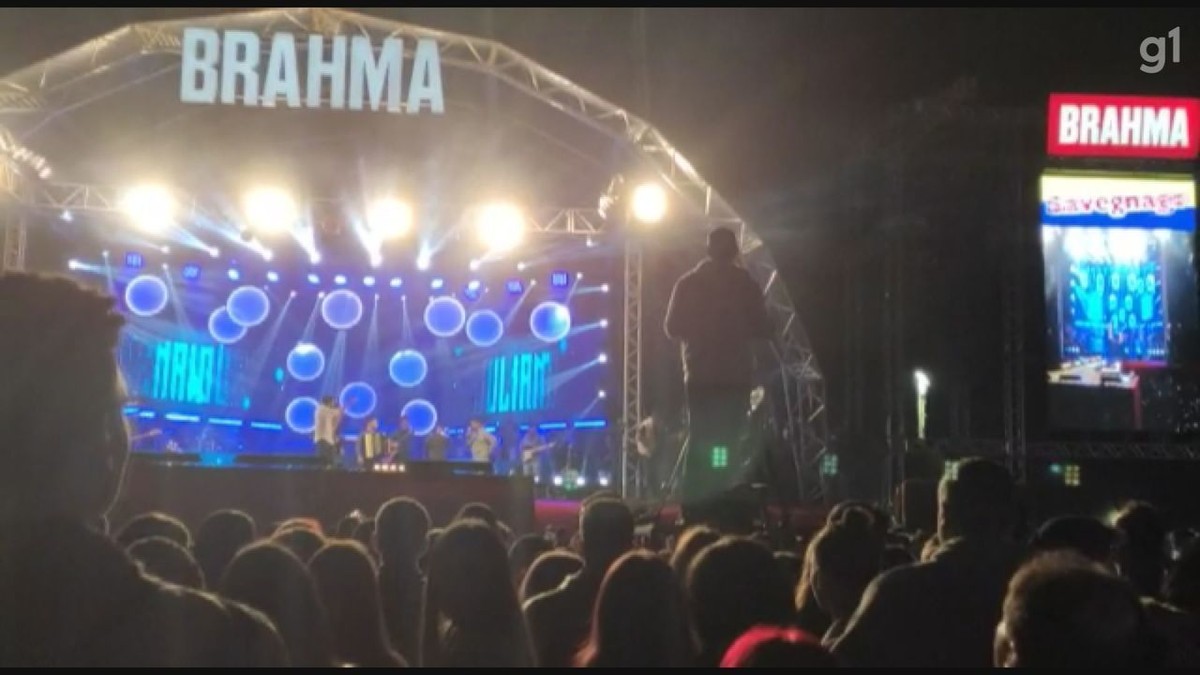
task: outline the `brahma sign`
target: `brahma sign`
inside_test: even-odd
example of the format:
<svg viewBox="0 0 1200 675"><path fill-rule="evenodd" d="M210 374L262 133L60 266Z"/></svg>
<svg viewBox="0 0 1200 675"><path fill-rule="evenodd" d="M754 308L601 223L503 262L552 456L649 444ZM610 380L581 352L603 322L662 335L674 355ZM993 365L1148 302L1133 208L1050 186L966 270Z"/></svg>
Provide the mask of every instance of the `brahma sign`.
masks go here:
<svg viewBox="0 0 1200 675"><path fill-rule="evenodd" d="M1072 94L1051 94L1049 104L1048 135L1048 155L1191 160L1200 155L1200 145L1197 138L1200 127L1200 99Z"/></svg>

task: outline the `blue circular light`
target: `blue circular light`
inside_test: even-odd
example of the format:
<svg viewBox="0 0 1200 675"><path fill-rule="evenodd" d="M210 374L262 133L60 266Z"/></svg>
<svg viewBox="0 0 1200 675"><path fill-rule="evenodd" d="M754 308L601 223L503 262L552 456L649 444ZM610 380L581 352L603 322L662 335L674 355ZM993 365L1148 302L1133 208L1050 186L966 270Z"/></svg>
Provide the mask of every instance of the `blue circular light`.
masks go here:
<svg viewBox="0 0 1200 675"><path fill-rule="evenodd" d="M259 325L266 320L270 310L270 299L264 291L254 286L243 286L232 292L227 300L226 307L232 320L245 327L253 327Z"/></svg>
<svg viewBox="0 0 1200 675"><path fill-rule="evenodd" d="M436 408L428 401L421 399L416 399L402 407L401 416L408 420L413 434L417 436L425 436L432 432L437 425L438 415Z"/></svg>
<svg viewBox="0 0 1200 675"><path fill-rule="evenodd" d="M308 343L299 343L291 350L286 359L286 366L289 373L296 379L302 381L311 381L317 379L323 372L325 365L325 356L318 346Z"/></svg>
<svg viewBox="0 0 1200 675"><path fill-rule="evenodd" d="M466 324L466 333L471 342L477 346L484 347L489 347L500 341L504 333L504 323L498 314L490 310L482 310L472 314Z"/></svg>
<svg viewBox="0 0 1200 675"><path fill-rule="evenodd" d="M456 299L452 297L439 297L431 301L427 306L424 313L424 321L430 333L440 338L451 338L462 330L466 319L466 314L463 305Z"/></svg>
<svg viewBox="0 0 1200 675"><path fill-rule="evenodd" d="M130 312L139 317L148 317L156 315L166 307L169 299L169 291L167 285L160 277L153 275L141 275L130 281L125 290L125 302Z"/></svg>
<svg viewBox="0 0 1200 675"><path fill-rule="evenodd" d="M246 327L235 322L225 307L220 307L209 316L208 329L213 339L222 344L229 344L236 343L244 337L247 331Z"/></svg>
<svg viewBox="0 0 1200 675"><path fill-rule="evenodd" d="M341 289L328 294L324 299L321 306L322 317L329 326L337 330L347 330L354 327L361 320L363 312L363 306L359 296L349 289Z"/></svg>
<svg viewBox="0 0 1200 675"><path fill-rule="evenodd" d="M409 388L419 386L424 380L428 372L427 360L419 352L411 350L403 350L395 353L390 360L388 368L391 379L399 386Z"/></svg>
<svg viewBox="0 0 1200 675"><path fill-rule="evenodd" d="M570 311L565 305L555 302L544 302L535 307L530 316L530 328L532 332L539 340L549 343L557 342L565 338L570 332L572 325L572 319Z"/></svg>
<svg viewBox="0 0 1200 675"><path fill-rule="evenodd" d="M375 390L368 384L364 382L353 382L344 387L339 396L339 402L347 416L356 419L361 419L371 414L376 407L377 399Z"/></svg>
<svg viewBox="0 0 1200 675"><path fill-rule="evenodd" d="M285 421L289 428L297 433L304 434L310 433L315 429L318 401L309 397L299 397L290 402L285 411Z"/></svg>

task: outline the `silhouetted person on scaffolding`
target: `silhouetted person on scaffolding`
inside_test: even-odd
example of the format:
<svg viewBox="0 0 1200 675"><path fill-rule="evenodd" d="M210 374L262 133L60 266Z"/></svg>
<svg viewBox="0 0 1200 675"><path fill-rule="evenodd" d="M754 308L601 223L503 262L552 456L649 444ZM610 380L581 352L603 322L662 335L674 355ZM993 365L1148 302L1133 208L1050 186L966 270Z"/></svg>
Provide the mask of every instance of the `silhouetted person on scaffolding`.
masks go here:
<svg viewBox="0 0 1200 675"><path fill-rule="evenodd" d="M681 342L687 403L688 439L684 448L682 498L685 520L705 519L705 504L730 487L740 461L737 444L746 418L755 372L753 343L772 339L772 328L762 291L741 263L739 246L735 232L725 228L718 228L708 233L707 258L677 281L666 313L665 328L668 337Z"/></svg>

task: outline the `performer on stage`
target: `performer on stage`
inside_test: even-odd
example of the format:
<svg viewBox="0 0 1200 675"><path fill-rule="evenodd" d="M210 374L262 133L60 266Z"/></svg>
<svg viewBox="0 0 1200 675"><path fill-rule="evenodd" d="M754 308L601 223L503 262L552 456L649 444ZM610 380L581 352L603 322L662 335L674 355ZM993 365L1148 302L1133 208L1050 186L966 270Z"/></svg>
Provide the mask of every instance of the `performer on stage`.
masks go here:
<svg viewBox="0 0 1200 675"><path fill-rule="evenodd" d="M378 418L372 417L367 420L357 442L357 455L361 467L368 468L378 463L386 463L388 459L385 447L385 437L379 431Z"/></svg>
<svg viewBox="0 0 1200 675"><path fill-rule="evenodd" d="M426 438L425 443L426 459L429 461L445 461L449 444L449 439L443 426L438 425L430 435Z"/></svg>
<svg viewBox="0 0 1200 675"><path fill-rule="evenodd" d="M548 447L545 441L539 433L535 425L530 425L521 439L520 446L523 476L535 478L542 474L541 467Z"/></svg>
<svg viewBox="0 0 1200 675"><path fill-rule="evenodd" d="M497 443L497 438L487 430L480 419L474 417L469 424L467 442L471 455L471 460L475 462L491 462L491 454Z"/></svg>
<svg viewBox="0 0 1200 675"><path fill-rule="evenodd" d="M754 342L771 340L773 328L761 289L741 263L738 237L732 230L721 227L708 233L708 257L676 282L666 313L665 333L682 344L688 427L683 487L684 507L709 499L731 486L732 469L739 462L727 454L736 448L746 417L755 371Z"/></svg>
<svg viewBox="0 0 1200 675"><path fill-rule="evenodd" d="M317 409L314 432L314 439L318 456L324 460L330 467L335 466L340 458L340 448L338 431L343 417L343 412L332 396L324 396Z"/></svg>
<svg viewBox="0 0 1200 675"><path fill-rule="evenodd" d="M399 421L398 427L394 434L390 437L390 453L392 462L404 462L409 460L411 456L412 433L410 424L406 417L402 415Z"/></svg>

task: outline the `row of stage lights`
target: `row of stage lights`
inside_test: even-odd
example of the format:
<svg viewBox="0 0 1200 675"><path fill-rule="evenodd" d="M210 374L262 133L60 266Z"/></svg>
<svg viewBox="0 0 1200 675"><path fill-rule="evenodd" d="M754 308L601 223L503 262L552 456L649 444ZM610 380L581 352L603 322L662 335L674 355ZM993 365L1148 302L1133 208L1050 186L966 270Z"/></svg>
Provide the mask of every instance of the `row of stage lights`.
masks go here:
<svg viewBox="0 0 1200 675"><path fill-rule="evenodd" d="M550 288L561 290L570 288L572 277L568 271L555 271L549 275ZM202 267L196 263L187 263L181 269L180 275L183 280L191 282L199 281L202 274ZM477 299L486 290L480 280L472 280L465 285L464 294L468 299ZM525 292L526 282L518 277L505 281L505 289L509 295L520 295ZM146 263L143 255L134 251L125 254L125 266L130 269L142 269ZM430 291L444 291L447 281L441 277L434 277L429 281ZM362 285L368 288L373 288L385 282L373 275L365 275L362 279ZM243 273L238 267L230 267L226 272L227 279L237 282L242 280ZM350 278L343 274L336 274L331 279L336 286L347 286L350 282ZM391 277L385 284L394 289L401 289L404 285L402 277ZM68 269L72 271L87 269L87 265L73 258L68 263ZM307 282L313 285L319 285L323 279L315 272L311 272L306 275ZM281 277L277 271L267 271L265 276L268 283L278 283ZM598 287L599 292L610 293L610 286L606 283ZM110 256L109 251L104 251L102 255L107 266ZM575 281L582 281L583 272L577 272L574 276ZM528 281L530 287L538 285L536 278ZM526 268L524 263L518 263L518 271ZM164 262L164 270L169 268Z"/></svg>
<svg viewBox="0 0 1200 675"><path fill-rule="evenodd" d="M243 241L252 245L268 261L274 257L272 251L258 241L259 237L269 239L296 232L301 222L301 210L297 202L287 191L277 187L260 187L245 193L241 202L241 213L245 227L241 229ZM491 202L472 207L469 214L476 236L490 254L504 254L517 248L523 240L527 229L527 216L519 207L509 202ZM160 184L146 184L125 191L119 203L120 208L136 227L150 234L160 234L178 226L180 217L179 201L171 190ZM411 203L388 195L367 204L362 224L373 267L383 263L379 248L383 242L406 237L414 228L414 210ZM629 215L637 224L652 225L661 222L668 211L668 197L661 184L650 182L636 186L629 194ZM429 268L431 254L423 249L417 260L418 269L424 270ZM320 255L315 246L308 251L313 264L320 263ZM210 245L207 250L214 258L219 256L220 250ZM480 262L472 261L472 269L477 268Z"/></svg>

